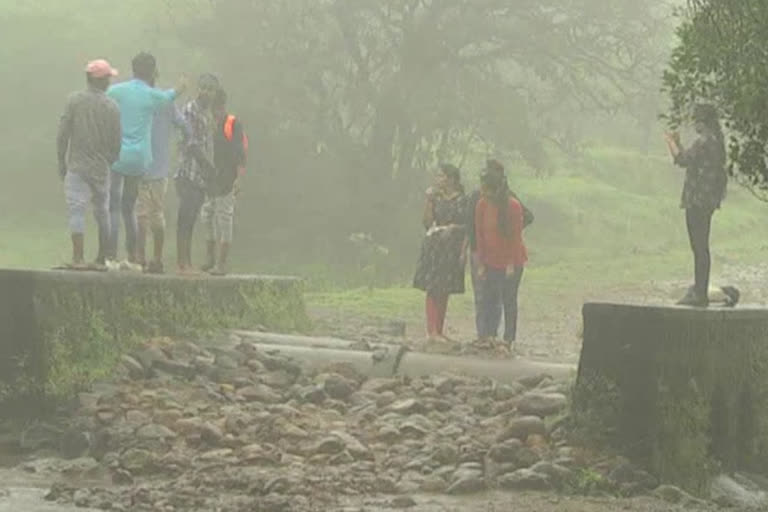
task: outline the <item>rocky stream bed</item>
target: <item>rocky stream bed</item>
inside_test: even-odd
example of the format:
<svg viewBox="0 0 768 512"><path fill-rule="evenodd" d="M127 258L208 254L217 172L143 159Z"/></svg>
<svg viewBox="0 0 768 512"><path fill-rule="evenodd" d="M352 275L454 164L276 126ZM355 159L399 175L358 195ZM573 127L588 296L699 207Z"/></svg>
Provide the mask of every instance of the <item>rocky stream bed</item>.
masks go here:
<svg viewBox="0 0 768 512"><path fill-rule="evenodd" d="M227 345L207 346L166 339L151 340L131 356L126 356L113 378L80 395L74 410L54 421L4 426L0 435L3 452L16 454L0 494L0 510L40 511L97 510L171 512L289 511L468 510L592 511L618 510L659 511L679 506L704 511L709 505L673 487L665 486L621 457L597 454L571 444L566 431L569 383L541 375L509 385L447 373L423 378L368 378L339 363L310 372L292 360L263 351L259 346L233 337Z"/></svg>

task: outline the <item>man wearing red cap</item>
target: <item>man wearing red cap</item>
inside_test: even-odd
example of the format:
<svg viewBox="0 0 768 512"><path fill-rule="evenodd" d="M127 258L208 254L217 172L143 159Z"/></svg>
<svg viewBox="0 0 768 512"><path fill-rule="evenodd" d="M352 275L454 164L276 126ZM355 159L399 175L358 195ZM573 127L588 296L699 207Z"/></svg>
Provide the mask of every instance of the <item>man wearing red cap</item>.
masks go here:
<svg viewBox="0 0 768 512"><path fill-rule="evenodd" d="M105 93L117 71L105 60L100 59L89 62L86 68L87 89L70 95L59 124L57 146L59 175L64 180L73 250L72 269L85 269L84 252L84 238L85 218L88 202L92 202L99 235L99 251L95 264L103 267L110 233L110 219L108 210L110 179L110 168L118 159L121 147L121 135L120 112L116 103L108 97Z"/></svg>

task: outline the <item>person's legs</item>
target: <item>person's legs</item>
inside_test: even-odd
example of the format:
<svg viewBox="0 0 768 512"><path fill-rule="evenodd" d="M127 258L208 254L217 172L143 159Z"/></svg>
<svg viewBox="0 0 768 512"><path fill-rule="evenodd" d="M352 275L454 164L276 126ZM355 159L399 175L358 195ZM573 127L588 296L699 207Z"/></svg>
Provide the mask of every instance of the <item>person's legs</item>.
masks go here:
<svg viewBox="0 0 768 512"><path fill-rule="evenodd" d="M425 309L426 317L426 329L428 338L435 338L437 335L437 324L438 308L434 297L431 293L427 292L426 297Z"/></svg>
<svg viewBox="0 0 768 512"><path fill-rule="evenodd" d="M481 322L481 283L478 277L478 262L475 254L470 254L470 269L471 281L473 289L473 294L475 313L475 321L476 329L479 335L481 328L480 326Z"/></svg>
<svg viewBox="0 0 768 512"><path fill-rule="evenodd" d="M147 266L148 273L161 273L164 271L163 266L163 255L166 223L164 210L167 191L167 179L157 179L145 183L144 188L145 202L146 211L145 230L151 230L153 237L153 257ZM141 221L139 225L141 227Z"/></svg>
<svg viewBox="0 0 768 512"><path fill-rule="evenodd" d="M117 260L118 245L121 210L123 187L123 175L111 170L110 179L109 209L110 217L110 228L109 241L106 254L106 258L113 261Z"/></svg>
<svg viewBox="0 0 768 512"><path fill-rule="evenodd" d="M181 178L176 180L176 187L179 204L178 208L177 225L177 264L180 271L186 271L191 263L188 259L189 252L188 243L191 238L191 233L194 227L194 223L192 213L194 200L193 195L193 190L194 186L185 179Z"/></svg>
<svg viewBox="0 0 768 512"><path fill-rule="evenodd" d="M516 336L518 312L518 293L524 269L525 268L521 266L515 268L514 274L506 277L503 293L504 315L505 326L504 333L504 341L510 345L516 340Z"/></svg>
<svg viewBox="0 0 768 512"><path fill-rule="evenodd" d="M692 208L686 209L686 221L691 248L694 256L694 291L697 299L703 303L707 301L711 264L711 259L709 247L709 242L711 226L712 211L706 209Z"/></svg>
<svg viewBox="0 0 768 512"><path fill-rule="evenodd" d="M235 202L234 193L217 198L215 206L214 240L218 241L219 249L218 260L214 269L214 273L222 275L227 272L228 260L228 256L233 236L233 225Z"/></svg>
<svg viewBox="0 0 768 512"><path fill-rule="evenodd" d="M71 235L72 247L72 261L73 265L82 265L84 262L84 244L85 216L87 205L91 197L91 190L89 186L78 173L68 172L65 177L65 194L69 212L69 226Z"/></svg>
<svg viewBox="0 0 768 512"><path fill-rule="evenodd" d="M141 177L137 176L125 176L124 181L123 194L121 204L122 213L125 225L126 235L126 249L128 257L128 261L132 263L137 263L138 259L136 251L137 223L135 212L135 207L138 195L139 185L141 181Z"/></svg>
<svg viewBox="0 0 768 512"><path fill-rule="evenodd" d="M204 227L206 236L206 262L201 269L206 272L212 270L216 265L216 221L216 207L217 197L207 197L202 207L201 216L201 221Z"/></svg>
<svg viewBox="0 0 768 512"><path fill-rule="evenodd" d="M110 185L109 174L107 174L105 179L97 183L91 183L91 187L93 210L94 217L98 228L98 237L99 246L97 256L95 262L100 265L104 265L106 261L107 248L109 243L110 231L109 196Z"/></svg>
<svg viewBox="0 0 768 512"><path fill-rule="evenodd" d="M480 280L481 285L480 287L481 301L480 314L481 320L478 335L480 339L485 339L494 338L497 334L500 320L501 300L501 281L503 278L503 271L487 268L485 277Z"/></svg>
<svg viewBox="0 0 768 512"><path fill-rule="evenodd" d="M444 336L444 331L445 321L447 313L447 308L449 299L449 295L441 295L436 297L437 307L437 331L439 336Z"/></svg>
<svg viewBox="0 0 768 512"><path fill-rule="evenodd" d="M142 180L139 186L139 190L135 208L137 221L137 231L136 250L137 262L143 266L146 266L146 242L150 224L151 200L151 181Z"/></svg>

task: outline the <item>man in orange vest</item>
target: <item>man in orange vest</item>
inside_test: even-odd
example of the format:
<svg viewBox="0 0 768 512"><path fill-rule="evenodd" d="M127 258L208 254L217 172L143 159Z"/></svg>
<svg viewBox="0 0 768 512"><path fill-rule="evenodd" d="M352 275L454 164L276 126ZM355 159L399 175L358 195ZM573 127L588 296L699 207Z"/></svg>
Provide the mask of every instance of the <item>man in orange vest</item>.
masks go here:
<svg viewBox="0 0 768 512"><path fill-rule="evenodd" d="M245 170L248 140L238 119L234 116L227 113L227 95L220 88L213 100L211 107L214 119L214 165L217 173L208 183L207 197L203 208L202 219L207 232L207 264L201 269L213 275L226 275L228 258L233 235L233 221L236 197L239 190L239 181Z"/></svg>

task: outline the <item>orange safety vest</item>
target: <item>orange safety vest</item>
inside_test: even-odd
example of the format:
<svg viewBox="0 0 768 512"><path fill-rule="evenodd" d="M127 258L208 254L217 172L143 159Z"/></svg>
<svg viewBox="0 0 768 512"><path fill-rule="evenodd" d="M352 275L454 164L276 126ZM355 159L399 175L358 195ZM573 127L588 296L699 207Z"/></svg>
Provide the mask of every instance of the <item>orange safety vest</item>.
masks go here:
<svg viewBox="0 0 768 512"><path fill-rule="evenodd" d="M233 115L228 115L225 121L224 126L224 135L227 140L232 141L235 121L236 121L236 117ZM244 152L247 154L248 148L248 140L247 136L244 131L242 134L242 140Z"/></svg>

